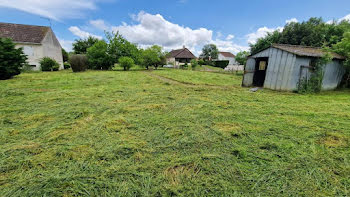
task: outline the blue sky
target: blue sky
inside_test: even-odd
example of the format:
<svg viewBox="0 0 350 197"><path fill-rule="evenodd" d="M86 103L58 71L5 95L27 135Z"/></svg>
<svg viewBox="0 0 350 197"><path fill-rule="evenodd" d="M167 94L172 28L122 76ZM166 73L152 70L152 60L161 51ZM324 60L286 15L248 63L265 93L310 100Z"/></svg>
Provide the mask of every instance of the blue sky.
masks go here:
<svg viewBox="0 0 350 197"><path fill-rule="evenodd" d="M254 43L257 38L264 36L267 32L282 28L289 21L302 21L312 17L322 17L325 21L336 20L343 18L350 19L350 0L295 0L291 1L283 0L219 0L215 1L203 0L44 0L0 0L0 21L14 23L38 25L49 25L47 18L51 18L52 27L62 46L68 50L72 49L71 44L75 39L84 38L90 35L103 38L104 30L111 31L118 31L131 41L139 44L140 48L155 44L161 45L167 50L176 49L184 45L189 48L197 55L204 44L213 43L217 45L221 51L229 51L236 53L241 50L246 50L250 43Z"/></svg>

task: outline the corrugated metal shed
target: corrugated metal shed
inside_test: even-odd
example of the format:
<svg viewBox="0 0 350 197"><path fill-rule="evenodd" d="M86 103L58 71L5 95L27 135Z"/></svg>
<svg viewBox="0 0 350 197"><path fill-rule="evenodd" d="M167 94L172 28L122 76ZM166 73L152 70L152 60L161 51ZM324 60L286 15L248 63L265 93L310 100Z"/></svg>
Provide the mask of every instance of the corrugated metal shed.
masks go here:
<svg viewBox="0 0 350 197"><path fill-rule="evenodd" d="M297 85L302 78L309 78L311 71L309 67L313 59L321 57L326 53L319 48L288 45L278 45L274 44L269 48L252 55L248 59L245 68L245 72L242 84L245 86L255 86L254 81L259 62L262 58L267 61L267 67L263 87L268 89L292 91L297 89ZM322 89L326 90L335 89L339 84L344 74L344 68L341 61L345 58L337 54L332 53L334 60L326 65L325 64L323 85Z"/></svg>

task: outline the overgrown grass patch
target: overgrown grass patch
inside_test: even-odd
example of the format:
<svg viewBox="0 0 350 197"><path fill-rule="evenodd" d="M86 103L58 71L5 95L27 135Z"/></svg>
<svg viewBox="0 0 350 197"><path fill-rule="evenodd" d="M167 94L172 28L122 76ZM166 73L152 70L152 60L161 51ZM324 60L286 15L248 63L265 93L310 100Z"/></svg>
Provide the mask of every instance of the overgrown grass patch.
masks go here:
<svg viewBox="0 0 350 197"><path fill-rule="evenodd" d="M243 196L349 196L350 178L350 150L349 145L350 129L350 94L349 90L326 92L315 95L302 95L286 92L263 90L253 93L248 89L240 87L241 76L234 75L169 69L150 72L146 71L89 71L82 73L63 71L51 73L24 73L10 80L0 81L0 196L228 196L232 195ZM155 76L167 77L163 79Z"/></svg>

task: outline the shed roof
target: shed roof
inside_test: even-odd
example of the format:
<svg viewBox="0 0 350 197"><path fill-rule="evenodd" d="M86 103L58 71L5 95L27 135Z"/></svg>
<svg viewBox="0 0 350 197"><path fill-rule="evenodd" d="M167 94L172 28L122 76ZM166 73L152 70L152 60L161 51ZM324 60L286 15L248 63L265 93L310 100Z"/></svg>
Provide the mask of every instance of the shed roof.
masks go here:
<svg viewBox="0 0 350 197"><path fill-rule="evenodd" d="M225 57L228 57L235 58L235 55L230 52L218 52Z"/></svg>
<svg viewBox="0 0 350 197"><path fill-rule="evenodd" d="M322 57L325 53L322 49L322 48L313 47L297 45L293 45L277 44L273 44L272 47L286 51L292 53L296 55L302 56L313 57ZM332 51L331 55L336 59L344 59L346 58L336 53L333 53Z"/></svg>
<svg viewBox="0 0 350 197"><path fill-rule="evenodd" d="M31 43L40 44L50 29L50 27L42 26L26 25L20 24L4 23L0 23L0 37L13 39L12 40L15 42L26 43Z"/></svg>
<svg viewBox="0 0 350 197"><path fill-rule="evenodd" d="M168 57L181 58L194 59L197 57L195 56L194 56L192 52L186 48L184 48L182 49L174 50L169 53Z"/></svg>

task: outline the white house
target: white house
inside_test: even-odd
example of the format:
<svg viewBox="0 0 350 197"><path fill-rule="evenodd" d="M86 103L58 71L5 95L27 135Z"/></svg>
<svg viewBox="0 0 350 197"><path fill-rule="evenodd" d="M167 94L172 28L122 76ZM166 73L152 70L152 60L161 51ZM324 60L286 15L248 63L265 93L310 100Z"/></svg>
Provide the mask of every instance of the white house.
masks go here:
<svg viewBox="0 0 350 197"><path fill-rule="evenodd" d="M42 26L25 25L19 24L4 23L0 23L0 38L10 38L16 44L16 48L22 47L24 52L28 58L27 62L31 66L33 70L40 70L40 66L39 61L44 57L49 57L56 60L60 65L60 69L64 69L63 65L62 48L59 42L54 33L50 27Z"/></svg>
<svg viewBox="0 0 350 197"><path fill-rule="evenodd" d="M229 60L229 65L236 65L238 64L235 59L235 55L229 52L219 52L218 56L218 60Z"/></svg>

